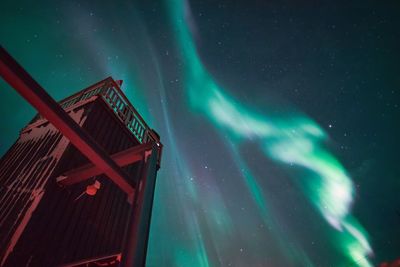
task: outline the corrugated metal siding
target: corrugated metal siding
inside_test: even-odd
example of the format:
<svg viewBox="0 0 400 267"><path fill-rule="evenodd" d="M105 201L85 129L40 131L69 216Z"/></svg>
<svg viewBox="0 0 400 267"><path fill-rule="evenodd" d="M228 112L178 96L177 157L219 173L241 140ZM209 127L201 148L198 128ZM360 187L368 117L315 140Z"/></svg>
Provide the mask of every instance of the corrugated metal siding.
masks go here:
<svg viewBox="0 0 400 267"><path fill-rule="evenodd" d="M56 161L51 155L62 136L52 128L49 127L41 129L43 134L39 137L35 136L25 138L14 144L4 157L0 166L0 256L6 255L8 249L19 233L23 230L24 222L29 215L29 212L34 208L33 206L45 184L50 173L55 167Z"/></svg>
<svg viewBox="0 0 400 267"><path fill-rule="evenodd" d="M55 170L51 175L46 173L51 178L45 187L45 192L41 201L14 250L8 259L7 266L23 266L27 264L34 266L53 266L79 260L117 253L121 251L126 226L130 210L130 206L127 201L127 197L116 185L103 175L66 188L61 188L56 184L55 179L58 175L89 162L73 146L69 145L63 154ZM82 107L85 109L84 116L87 116L83 128L109 153L116 153L139 143L100 98L95 101ZM24 156L26 150L33 151L44 151L41 155L50 149L52 143L43 141L47 136L42 140L33 140L29 144L16 143L3 160L8 163L3 166L10 166L20 163L28 170L32 168ZM101 188L94 197L86 195L79 197L88 184L92 184L95 178L101 182ZM139 174L140 162L123 168L133 180L129 181L134 184ZM9 167L5 167L5 172L13 171ZM31 180L36 180L37 174L33 174ZM60 135L53 140L53 142L59 141ZM10 157L16 160L8 162ZM43 168L39 167L38 174ZM45 165L49 162L37 165ZM20 157L14 156L19 153ZM9 177L8 173L5 177Z"/></svg>

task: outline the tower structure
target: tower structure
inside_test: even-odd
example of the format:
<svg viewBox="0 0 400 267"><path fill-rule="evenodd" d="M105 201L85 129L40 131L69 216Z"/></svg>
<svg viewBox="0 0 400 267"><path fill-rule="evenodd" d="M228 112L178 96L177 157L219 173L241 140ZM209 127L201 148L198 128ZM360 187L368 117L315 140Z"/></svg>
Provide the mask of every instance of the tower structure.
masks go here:
<svg viewBox="0 0 400 267"><path fill-rule="evenodd" d="M143 266L145 260L156 174L160 164L162 148L158 134L150 128L121 91L120 84L110 77L91 86L61 101L56 105L48 95L35 100L35 94L41 94L39 86L2 48L0 55L0 72L4 79L8 82L41 112L21 131L18 139L0 160L0 266ZM45 113L42 108L47 105L50 111ZM28 94L31 87L33 96Z"/></svg>

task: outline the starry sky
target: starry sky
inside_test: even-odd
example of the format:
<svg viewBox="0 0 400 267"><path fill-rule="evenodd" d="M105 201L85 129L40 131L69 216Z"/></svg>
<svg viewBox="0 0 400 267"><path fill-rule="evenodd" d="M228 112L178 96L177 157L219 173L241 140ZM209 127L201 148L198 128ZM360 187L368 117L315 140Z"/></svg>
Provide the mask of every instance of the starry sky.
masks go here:
<svg viewBox="0 0 400 267"><path fill-rule="evenodd" d="M123 90L142 116L160 135L165 148L157 183L146 266L349 266L373 266L400 258L400 168L398 162L399 142L400 77L398 73L400 58L400 5L395 1L360 1L336 3L329 1L192 1L185 0L143 1L4 1L0 3L0 42L57 101L108 76L124 80ZM34 116L35 111L1 79L0 84L0 155L16 140L19 130Z"/></svg>

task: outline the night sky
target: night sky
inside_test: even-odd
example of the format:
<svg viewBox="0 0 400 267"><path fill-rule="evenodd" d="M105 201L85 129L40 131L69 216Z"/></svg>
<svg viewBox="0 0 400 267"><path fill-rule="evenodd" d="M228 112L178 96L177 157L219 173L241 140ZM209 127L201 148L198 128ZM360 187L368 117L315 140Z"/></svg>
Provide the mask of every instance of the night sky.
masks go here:
<svg viewBox="0 0 400 267"><path fill-rule="evenodd" d="M399 162L400 60L400 4L396 1L366 1L334 3L330 1L186 1L176 0L154 1L5 1L0 2L0 42L55 99L59 100L108 76L124 80L123 90L144 118L160 135L165 148L157 183L147 262L147 266L296 266L373 266L400 258L400 166ZM19 130L34 116L35 111L1 79L0 84L0 155L4 153L17 138Z"/></svg>

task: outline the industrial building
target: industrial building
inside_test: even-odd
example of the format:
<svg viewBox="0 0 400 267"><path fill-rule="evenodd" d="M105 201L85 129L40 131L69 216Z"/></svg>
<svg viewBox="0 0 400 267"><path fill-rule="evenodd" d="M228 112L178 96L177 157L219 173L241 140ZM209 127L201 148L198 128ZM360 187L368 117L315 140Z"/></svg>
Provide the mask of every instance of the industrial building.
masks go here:
<svg viewBox="0 0 400 267"><path fill-rule="evenodd" d="M120 87L122 82L107 78L57 103L31 78L5 50L1 49L0 73L2 77L40 112L20 132L18 139L0 160L0 266L144 266L156 176L160 164L162 148L158 134L150 128L125 96Z"/></svg>

